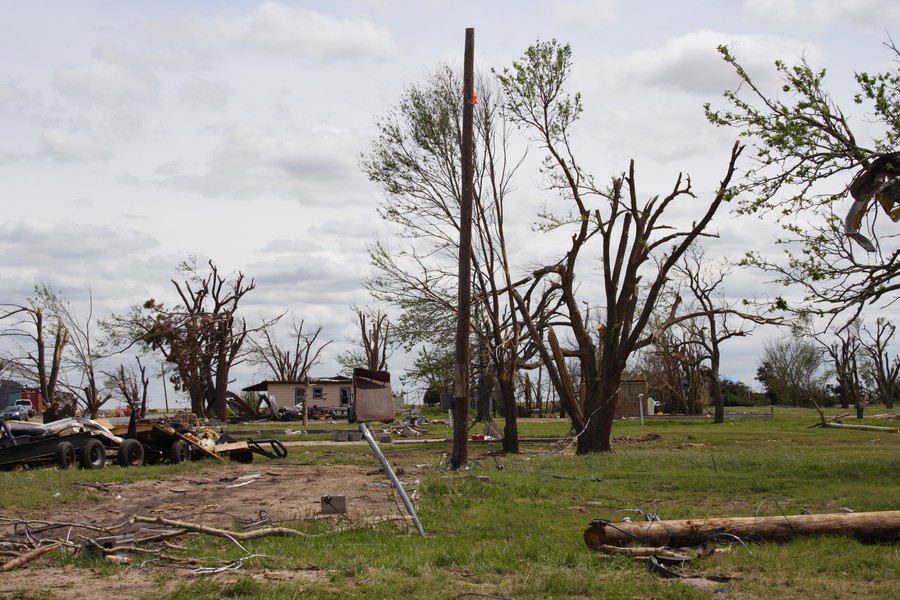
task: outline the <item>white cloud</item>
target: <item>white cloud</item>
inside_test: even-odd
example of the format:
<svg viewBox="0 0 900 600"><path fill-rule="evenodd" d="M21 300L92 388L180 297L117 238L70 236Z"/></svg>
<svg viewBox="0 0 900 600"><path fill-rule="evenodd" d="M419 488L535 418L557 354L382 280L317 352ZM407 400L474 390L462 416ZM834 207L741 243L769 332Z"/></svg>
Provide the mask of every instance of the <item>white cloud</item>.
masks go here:
<svg viewBox="0 0 900 600"><path fill-rule="evenodd" d="M620 0L554 0L550 6L555 17L567 25L590 30L596 30L605 29L619 20Z"/></svg>
<svg viewBox="0 0 900 600"><path fill-rule="evenodd" d="M110 104L126 101L142 100L152 97L156 92L159 86L157 79L148 71L137 66L119 64L102 60L95 60L79 66L59 69L55 75L55 82L61 90L80 100Z"/></svg>
<svg viewBox="0 0 900 600"><path fill-rule="evenodd" d="M36 109L42 105L42 96L39 92L22 87L18 85L7 83L0 83L0 115L4 115L18 119L29 118L33 118Z"/></svg>
<svg viewBox="0 0 900 600"><path fill-rule="evenodd" d="M31 294L34 281L42 281L63 292L73 302L83 300L87 287L91 286L97 315L108 309L124 310L129 304L148 298L153 285L167 283L176 262L172 257L154 255L159 245L153 237L135 230L67 219L57 220L45 216L6 221L0 227L0 277L10 299L19 302Z"/></svg>
<svg viewBox="0 0 900 600"><path fill-rule="evenodd" d="M761 18L779 26L818 29L825 27L841 28L850 25L867 29L882 31L891 23L896 23L900 17L900 5L894 0L744 0L743 7L744 12L754 17Z"/></svg>
<svg viewBox="0 0 900 600"><path fill-rule="evenodd" d="M70 161L86 162L107 160L110 156L109 146L96 134L89 130L79 130L59 128L47 128L41 134L41 148L43 153L59 160Z"/></svg>
<svg viewBox="0 0 900 600"><path fill-rule="evenodd" d="M815 46L807 46L793 39L770 35L737 35L707 30L701 30L671 38L661 47L641 49L628 54L614 62L611 69L613 79L618 85L631 86L653 85L706 96L713 94L717 95L736 84L736 76L733 69L723 61L716 48L721 45L728 46L746 69L760 81L771 79L774 74L773 63L778 57L789 61L804 54L813 58L819 53Z"/></svg>
<svg viewBox="0 0 900 600"><path fill-rule="evenodd" d="M310 205L334 205L336 193L343 203L352 200L347 194L346 189L365 181L356 164L356 156L361 146L360 141L348 132L333 128L274 125L248 125L228 129L223 132L202 173L186 171L163 178L160 183L180 189L192 190L212 197L257 198L266 196L287 197L299 199Z"/></svg>
<svg viewBox="0 0 900 600"><path fill-rule="evenodd" d="M223 108L228 103L229 91L222 85L200 78L193 78L180 84L178 88L178 99L185 107L198 111L205 111Z"/></svg>
<svg viewBox="0 0 900 600"><path fill-rule="evenodd" d="M252 12L238 17L218 17L211 19L188 17L178 23L183 35L205 46L246 47L278 54L320 59L362 57L383 58L397 56L398 48L389 31L363 18L344 19L323 13L275 2L265 2Z"/></svg>
<svg viewBox="0 0 900 600"><path fill-rule="evenodd" d="M18 263L17 255L26 255L32 260L51 260L69 263L91 259L92 265L96 266L96 260L102 257L111 258L146 251L157 246L156 241L148 236L135 231L100 225L80 223L75 221L29 218L15 221L5 221L0 227L0 248L2 248L0 264L8 266Z"/></svg>

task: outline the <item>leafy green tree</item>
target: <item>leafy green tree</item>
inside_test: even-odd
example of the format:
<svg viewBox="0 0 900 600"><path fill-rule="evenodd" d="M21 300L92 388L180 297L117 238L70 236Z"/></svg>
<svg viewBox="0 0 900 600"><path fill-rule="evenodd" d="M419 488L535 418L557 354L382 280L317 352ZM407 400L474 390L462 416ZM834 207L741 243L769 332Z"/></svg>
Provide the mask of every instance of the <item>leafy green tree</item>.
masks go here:
<svg viewBox="0 0 900 600"><path fill-rule="evenodd" d="M804 58L793 66L778 60L774 69L782 81L778 90L762 88L727 47L718 48L725 61L734 68L740 82L724 95L728 108L718 109L706 104L706 116L714 125L734 128L753 143L755 151L741 181L741 212L775 220L782 226L785 235L776 241L785 250L782 258L770 254L749 253L745 262L775 274L781 284L801 290L802 300L795 305L780 296L775 304L795 311L828 316L830 321L849 310L848 322L857 316L866 302L892 302L900 285L896 280L900 264L900 250L896 244L896 228L877 227L878 208L874 198L862 224L867 236L875 240L875 252L863 252L848 236L841 212L853 175L870 166L879 156L896 151L900 135L900 71L855 74L858 87L856 121L834 102L826 86L826 71L811 67ZM889 46L896 59L900 59L896 46Z"/></svg>
<svg viewBox="0 0 900 600"><path fill-rule="evenodd" d="M510 119L547 153L542 166L548 190L567 206L548 211L541 225L547 230L564 229L570 233L568 246L559 250L560 259L533 270L532 275L516 292L516 303L566 412L578 432L577 453L611 451L611 433L620 383L633 353L651 344L660 333L679 320L694 318L698 314L667 315L654 330L650 326L656 304L668 282L670 273L692 243L703 235L722 203L732 197L731 181L742 146L735 144L726 162L720 185L708 199L698 200L689 177L679 176L670 190L662 195L645 195L638 186L634 161L606 186L598 186L580 162L571 135L582 110L580 96L567 93L566 86L572 67L570 47L551 42L530 46L521 59L498 75L507 99L506 106ZM585 297L576 283L576 273L599 273L601 290L599 299ZM668 209L685 203L694 211L694 223L678 230L666 216ZM567 356L577 360L582 384L577 389L565 364ZM581 311L585 301L600 308L599 322L591 320ZM564 347L560 340L574 340Z"/></svg>
<svg viewBox="0 0 900 600"><path fill-rule="evenodd" d="M722 378L720 384L725 406L755 406L765 402L764 397L756 393L745 383L726 378Z"/></svg>
<svg viewBox="0 0 900 600"><path fill-rule="evenodd" d="M360 162L365 173L385 190L386 198L379 208L380 217L395 226L399 243L396 248L377 241L369 250L375 272L366 285L377 299L400 309L394 332L406 349L426 347L429 356L444 356L446 342L454 339L452 324L456 323L460 226L462 113L465 100L461 97L462 77L451 67L441 66L422 83L407 87L396 108L376 122L380 133ZM505 202L517 163L508 161L506 133L495 86L485 77L477 83L478 95L474 121L474 192L472 232L472 346L484 347L491 368L471 372L495 377L501 400L506 407L503 443L505 451L518 452L515 379L522 353L521 328L512 299L512 281L504 231ZM483 380L470 387L484 389L489 385Z"/></svg>
<svg viewBox="0 0 900 600"><path fill-rule="evenodd" d="M767 341L764 346L757 378L766 388L768 396L776 403L804 407L827 403L826 384L827 376L824 369L824 353L815 343L800 337L792 336L785 338Z"/></svg>
<svg viewBox="0 0 900 600"><path fill-rule="evenodd" d="M453 383L454 374L455 358L452 345L448 346L436 346L436 350L432 351L423 345L420 349L411 369L406 371L403 381L425 390L424 395L429 398L433 398L436 405L439 401L439 394L450 390Z"/></svg>

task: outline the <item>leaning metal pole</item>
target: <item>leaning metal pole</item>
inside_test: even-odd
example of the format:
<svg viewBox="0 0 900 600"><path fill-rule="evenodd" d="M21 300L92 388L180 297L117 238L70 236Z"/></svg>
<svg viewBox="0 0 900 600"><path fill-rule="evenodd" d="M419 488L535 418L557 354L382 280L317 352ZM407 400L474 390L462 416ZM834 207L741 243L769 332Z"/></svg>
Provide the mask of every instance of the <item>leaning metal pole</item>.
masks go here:
<svg viewBox="0 0 900 600"><path fill-rule="evenodd" d="M414 508L401 483L378 446L365 422L359 422L359 429L385 470L388 474L393 485L398 491L405 507L408 513L412 518L420 535L425 538L425 533Z"/></svg>

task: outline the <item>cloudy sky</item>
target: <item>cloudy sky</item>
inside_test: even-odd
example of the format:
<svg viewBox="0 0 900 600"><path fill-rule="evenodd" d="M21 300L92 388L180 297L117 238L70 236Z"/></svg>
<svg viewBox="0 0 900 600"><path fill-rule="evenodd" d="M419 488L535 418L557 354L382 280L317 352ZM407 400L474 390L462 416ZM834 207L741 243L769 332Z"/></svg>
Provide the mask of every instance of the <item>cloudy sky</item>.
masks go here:
<svg viewBox="0 0 900 600"><path fill-rule="evenodd" d="M571 85L582 93L586 112L579 126L581 161L600 179L619 173L633 157L648 195L668 191L679 172L691 173L697 191L712 190L721 177L735 132L714 129L705 122L701 106L737 83L715 52L717 44L728 44L762 84L772 85L772 62L779 57L791 62L802 56L827 71L837 102L851 106L853 72L888 70L892 56L881 44L900 30L900 6L894 0L578 0L510 1L428 0L292 1L182 0L176 1L0 0L0 303L19 303L31 294L35 280L48 283L81 307L90 288L97 316L152 298L172 302L176 265L190 255L213 259L223 272L242 272L258 284L241 309L249 319L290 309L334 340L314 376L337 372L334 356L354 333L349 305L368 302L361 283L369 273L365 245L391 235L374 213L383 193L358 170L358 157L373 141L375 119L393 107L405 88L440 63L461 64L466 27L475 28L476 69L507 66L535 41L554 39L572 45L575 68ZM771 228L722 216L717 256L771 245ZM753 383L760 338L727 347L723 374ZM728 292L736 298L763 289L764 277L742 272ZM527 230L530 211L522 213L519 255L546 242ZM536 206L541 200L533 178L525 177L518 185L522 206ZM233 390L254 382L260 374L241 369ZM393 370L402 370L403 359L397 356Z"/></svg>

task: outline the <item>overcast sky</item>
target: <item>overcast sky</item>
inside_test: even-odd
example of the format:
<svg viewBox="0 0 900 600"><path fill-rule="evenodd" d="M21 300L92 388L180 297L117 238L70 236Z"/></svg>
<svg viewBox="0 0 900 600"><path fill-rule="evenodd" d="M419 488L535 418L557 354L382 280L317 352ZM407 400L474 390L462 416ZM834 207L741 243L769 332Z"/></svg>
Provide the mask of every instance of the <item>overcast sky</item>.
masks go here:
<svg viewBox="0 0 900 600"><path fill-rule="evenodd" d="M119 310L151 297L172 303L175 266L190 255L214 260L224 273L241 271L258 285L240 309L249 320L290 309L309 324L324 326L323 338L335 340L312 375L329 375L339 371L333 357L355 333L349 305L369 302L361 283L369 273L365 245L390 234L374 212L383 193L358 170L358 157L373 141L375 119L394 107L406 85L419 81L440 62L461 65L466 27L475 28L476 69L508 66L536 41L554 39L572 45L575 68L571 86L582 93L586 112L579 126L580 161L600 180L622 171L633 157L647 195L669 191L678 172L691 173L697 191L713 190L723 174L734 133L706 125L701 106L736 84L735 76L717 56L716 46L727 43L763 85L773 85L773 60L806 57L813 66L828 68L828 88L852 112L853 72L891 69L892 55L881 45L900 28L900 4L893 0L564 0L522 1L414 0L269 2L194 0L164 1L0 0L0 303L19 303L31 295L35 279L51 285L78 306L92 290L95 316ZM751 248L771 247L772 230L757 222L722 216L716 255L735 255ZM753 384L762 335L726 347L722 374ZM762 290L765 276L742 272L728 290L736 299ZM547 242L526 230L531 214L521 214L518 257ZM517 185L524 207L540 200L531 175ZM244 369L236 373L235 391L260 379L260 374ZM392 370L402 370L403 360L397 356ZM851 115L862 129L864 114Z"/></svg>

